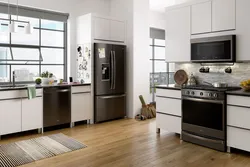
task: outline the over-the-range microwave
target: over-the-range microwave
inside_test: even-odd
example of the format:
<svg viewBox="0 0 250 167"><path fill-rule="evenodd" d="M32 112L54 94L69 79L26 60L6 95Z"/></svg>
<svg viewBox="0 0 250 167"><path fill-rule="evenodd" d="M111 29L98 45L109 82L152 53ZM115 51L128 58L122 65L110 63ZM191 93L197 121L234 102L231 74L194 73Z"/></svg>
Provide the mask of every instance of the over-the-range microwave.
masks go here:
<svg viewBox="0 0 250 167"><path fill-rule="evenodd" d="M235 62L236 60L236 35L230 35L226 36L222 36L212 37L203 38L191 39L191 61L193 62L206 63L231 62Z"/></svg>

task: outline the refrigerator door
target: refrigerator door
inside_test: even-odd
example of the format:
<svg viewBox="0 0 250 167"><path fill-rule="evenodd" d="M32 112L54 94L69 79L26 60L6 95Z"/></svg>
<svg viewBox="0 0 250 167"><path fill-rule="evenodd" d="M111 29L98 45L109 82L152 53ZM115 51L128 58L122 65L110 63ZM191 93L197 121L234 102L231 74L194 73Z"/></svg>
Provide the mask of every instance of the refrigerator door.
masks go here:
<svg viewBox="0 0 250 167"><path fill-rule="evenodd" d="M124 94L120 94L122 95L103 96L96 96L95 99L95 121L96 123L111 120L125 117L126 113L125 114L126 95Z"/></svg>
<svg viewBox="0 0 250 167"><path fill-rule="evenodd" d="M113 85L112 90L113 88L113 94L122 94L126 92L125 87L126 79L125 81L126 75L125 71L126 65L126 58L125 56L126 46L118 45L113 45L112 50L113 53L112 56L114 64L113 67L114 72L113 73Z"/></svg>
<svg viewBox="0 0 250 167"><path fill-rule="evenodd" d="M113 58L112 45L107 44L95 43L94 46L94 89L95 95L106 95L111 94L113 93L112 88L112 82L113 84L112 75L113 70L112 68L114 63L113 62Z"/></svg>

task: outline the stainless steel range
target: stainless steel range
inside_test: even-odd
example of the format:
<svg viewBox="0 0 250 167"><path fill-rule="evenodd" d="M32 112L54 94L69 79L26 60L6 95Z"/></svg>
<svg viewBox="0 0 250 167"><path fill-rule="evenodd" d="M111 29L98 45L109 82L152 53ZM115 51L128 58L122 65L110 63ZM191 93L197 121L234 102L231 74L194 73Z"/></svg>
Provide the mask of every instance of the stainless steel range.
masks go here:
<svg viewBox="0 0 250 167"><path fill-rule="evenodd" d="M216 88L211 86L203 85L197 86L190 86L182 88L182 140L204 146L221 151L226 151L226 96L225 91L239 89L238 87L224 87Z"/></svg>

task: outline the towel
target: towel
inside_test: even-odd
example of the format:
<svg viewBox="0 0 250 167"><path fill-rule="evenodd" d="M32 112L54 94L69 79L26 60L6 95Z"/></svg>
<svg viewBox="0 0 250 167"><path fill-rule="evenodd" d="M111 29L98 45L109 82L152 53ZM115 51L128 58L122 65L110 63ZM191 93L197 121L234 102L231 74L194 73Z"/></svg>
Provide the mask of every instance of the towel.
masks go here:
<svg viewBox="0 0 250 167"><path fill-rule="evenodd" d="M28 100L29 99L30 100L36 97L36 88L34 87L27 87Z"/></svg>

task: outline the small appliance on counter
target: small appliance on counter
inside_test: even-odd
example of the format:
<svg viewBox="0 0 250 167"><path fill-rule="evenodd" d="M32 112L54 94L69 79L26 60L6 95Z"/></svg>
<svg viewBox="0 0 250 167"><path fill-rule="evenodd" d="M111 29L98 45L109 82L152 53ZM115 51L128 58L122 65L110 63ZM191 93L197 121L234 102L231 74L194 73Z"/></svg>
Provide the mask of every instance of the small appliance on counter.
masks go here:
<svg viewBox="0 0 250 167"><path fill-rule="evenodd" d="M197 84L196 80L192 72L188 80L187 85L189 86L193 86Z"/></svg>

